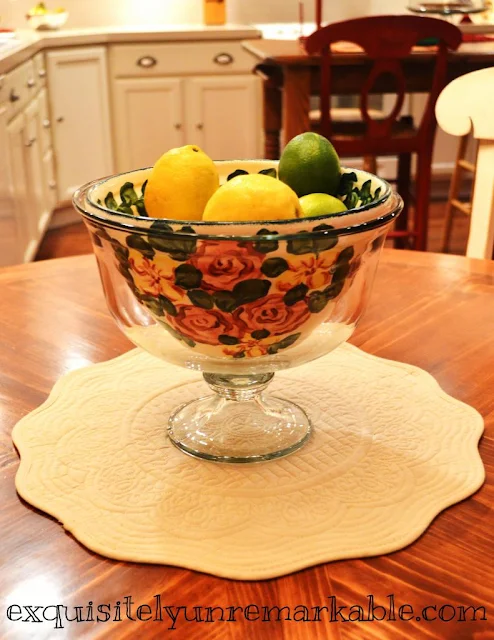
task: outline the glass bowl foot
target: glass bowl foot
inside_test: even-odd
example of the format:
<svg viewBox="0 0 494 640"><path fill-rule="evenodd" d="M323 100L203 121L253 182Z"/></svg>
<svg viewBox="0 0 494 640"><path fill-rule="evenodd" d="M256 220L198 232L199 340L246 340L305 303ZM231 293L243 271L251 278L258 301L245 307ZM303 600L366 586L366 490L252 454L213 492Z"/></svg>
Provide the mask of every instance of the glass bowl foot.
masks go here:
<svg viewBox="0 0 494 640"><path fill-rule="evenodd" d="M216 393L193 401L181 406L169 417L168 434L173 444L189 455L217 462L243 463L264 461L285 456L299 449L309 438L311 427L309 419L304 411L295 404L287 400L267 395L262 393L274 374L254 376L220 376L212 374L204 374L204 378Z"/></svg>

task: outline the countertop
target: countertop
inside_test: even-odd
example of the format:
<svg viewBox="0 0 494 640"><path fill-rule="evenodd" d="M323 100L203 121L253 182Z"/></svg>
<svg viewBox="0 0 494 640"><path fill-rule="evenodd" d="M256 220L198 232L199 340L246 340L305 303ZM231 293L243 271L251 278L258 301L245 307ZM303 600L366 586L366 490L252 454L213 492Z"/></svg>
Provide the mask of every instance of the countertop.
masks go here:
<svg viewBox="0 0 494 640"><path fill-rule="evenodd" d="M105 27L38 32L31 30L16 30L15 38L5 39L0 38L0 73L6 73L38 52L47 49L72 46L140 42L165 42L256 39L262 37L262 32L254 26L232 25L209 27L198 25L175 25L160 29L155 26L145 27Z"/></svg>

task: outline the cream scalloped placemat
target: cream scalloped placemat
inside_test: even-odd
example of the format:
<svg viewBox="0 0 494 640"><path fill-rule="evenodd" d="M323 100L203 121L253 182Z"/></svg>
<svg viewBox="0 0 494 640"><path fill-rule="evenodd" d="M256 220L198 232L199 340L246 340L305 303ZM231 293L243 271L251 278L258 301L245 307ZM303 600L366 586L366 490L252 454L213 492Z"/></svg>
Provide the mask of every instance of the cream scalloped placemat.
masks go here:
<svg viewBox="0 0 494 640"><path fill-rule="evenodd" d="M102 555L121 560L177 565L235 579L263 579L286 574L321 562L389 553L414 541L440 511L474 493L484 481L484 469L476 446L483 430L483 420L475 410L445 394L429 374L417 368L371 356L347 344L319 360L276 375L270 390L297 401L313 419L314 431L306 447L283 459L250 465L217 464L188 457L171 445L166 435L166 420L173 407L208 391L200 375L167 364L137 349L113 360L71 372L57 382L46 403L16 424L12 436L22 459L16 479L17 491L27 502L57 518L82 544Z"/></svg>

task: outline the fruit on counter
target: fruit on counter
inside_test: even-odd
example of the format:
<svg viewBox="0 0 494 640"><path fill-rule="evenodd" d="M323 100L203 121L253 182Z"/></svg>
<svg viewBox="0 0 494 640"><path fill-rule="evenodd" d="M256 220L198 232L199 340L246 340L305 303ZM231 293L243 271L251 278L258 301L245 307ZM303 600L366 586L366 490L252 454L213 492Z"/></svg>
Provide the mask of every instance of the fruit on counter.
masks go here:
<svg viewBox="0 0 494 640"><path fill-rule="evenodd" d="M44 15L49 12L48 11L44 2L39 2L33 9L29 10L28 15L33 16L40 15Z"/></svg>
<svg viewBox="0 0 494 640"><path fill-rule="evenodd" d="M295 192L288 186L279 180L268 175L258 174L244 174L233 178L220 187L212 196L206 206L203 217L204 221L244 221L281 220L299 218L302 214L299 200Z"/></svg>
<svg viewBox="0 0 494 640"><path fill-rule="evenodd" d="M300 203L302 211L302 217L311 217L325 215L334 215L348 210L343 202L337 198L328 194L322 193L311 193L300 198Z"/></svg>
<svg viewBox="0 0 494 640"><path fill-rule="evenodd" d="M218 172L212 160L196 145L188 145L172 149L165 153L155 164L148 179L144 197L144 203L148 216L156 218L166 218L178 220L200 220L209 200L219 187L219 177Z"/></svg>
<svg viewBox="0 0 494 640"><path fill-rule="evenodd" d="M331 142L319 134L312 132L307 132L294 137L286 146L279 161L279 178L296 192L299 197L314 193L324 193L335 196L340 180L340 163L339 158Z"/></svg>

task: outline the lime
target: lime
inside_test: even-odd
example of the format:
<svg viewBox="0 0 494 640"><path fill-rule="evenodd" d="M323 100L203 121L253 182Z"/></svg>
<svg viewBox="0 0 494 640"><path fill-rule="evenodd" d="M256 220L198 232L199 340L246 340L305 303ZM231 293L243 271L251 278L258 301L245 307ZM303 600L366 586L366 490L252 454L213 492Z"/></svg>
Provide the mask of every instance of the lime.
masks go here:
<svg viewBox="0 0 494 640"><path fill-rule="evenodd" d="M286 145L279 163L279 178L293 189L299 197L312 193L324 193L334 195L337 191L340 179L340 163L339 158L331 142L319 134L311 132L306 132L295 137Z"/></svg>
<svg viewBox="0 0 494 640"><path fill-rule="evenodd" d="M311 217L325 215L332 215L347 211L347 208L342 201L335 197L324 193L311 193L300 198L300 204L302 208L302 217Z"/></svg>
<svg viewBox="0 0 494 640"><path fill-rule="evenodd" d="M182 147L169 150L155 164L148 179L144 197L144 202L148 216L156 218L166 218L180 220L200 220L208 200L219 187L219 177L218 172L212 160L197 145L188 145Z"/></svg>
<svg viewBox="0 0 494 640"><path fill-rule="evenodd" d="M267 175L259 174L244 174L231 179L223 185L216 191L207 204L203 217L204 221L242 221L275 220L299 218L301 214L301 209L299 201L294 191L284 183Z"/></svg>

